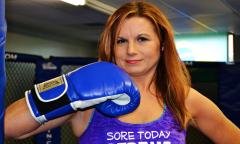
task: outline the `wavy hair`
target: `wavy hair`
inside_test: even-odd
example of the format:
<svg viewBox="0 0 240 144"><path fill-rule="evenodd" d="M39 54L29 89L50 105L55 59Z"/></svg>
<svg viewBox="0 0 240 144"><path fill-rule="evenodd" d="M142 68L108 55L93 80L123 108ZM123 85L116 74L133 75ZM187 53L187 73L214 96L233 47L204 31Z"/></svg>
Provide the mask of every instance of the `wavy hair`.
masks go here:
<svg viewBox="0 0 240 144"><path fill-rule="evenodd" d="M186 119L189 115L187 109L185 105L185 100L189 91L191 83L189 74L185 65L181 61L176 49L174 41L174 33L171 25L165 15L155 6L146 2L141 1L137 2L133 2L127 3L122 6L111 15L108 19L103 32L100 38L99 45L99 61L106 61L115 63L114 58L114 49L116 41L116 36L118 35L120 27L124 20L131 17L142 17L146 18L151 21L155 28L159 38L161 44L160 48L162 48L161 54L156 71L150 85L155 83L156 87L156 92L159 98L159 102L161 100L164 102L174 115L175 119L180 123L181 129L186 129Z"/></svg>

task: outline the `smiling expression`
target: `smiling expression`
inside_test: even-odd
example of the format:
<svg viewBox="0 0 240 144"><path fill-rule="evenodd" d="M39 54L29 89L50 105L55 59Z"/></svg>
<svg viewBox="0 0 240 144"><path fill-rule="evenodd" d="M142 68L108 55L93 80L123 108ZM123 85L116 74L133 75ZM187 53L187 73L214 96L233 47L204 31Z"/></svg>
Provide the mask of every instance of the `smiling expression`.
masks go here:
<svg viewBox="0 0 240 144"><path fill-rule="evenodd" d="M142 17L138 17L137 16L126 19L122 24L119 33L116 38L116 44L114 50L115 60L116 64L122 68L129 74L132 76L144 76L147 74L154 74L155 71L160 57L160 42L159 38L151 21L146 18Z"/></svg>

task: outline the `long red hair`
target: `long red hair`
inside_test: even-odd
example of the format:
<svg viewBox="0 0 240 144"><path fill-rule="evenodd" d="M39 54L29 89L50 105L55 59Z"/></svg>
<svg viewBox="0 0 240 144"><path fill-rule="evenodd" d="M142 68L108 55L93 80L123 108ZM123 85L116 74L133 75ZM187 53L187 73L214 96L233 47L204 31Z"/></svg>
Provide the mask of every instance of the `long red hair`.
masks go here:
<svg viewBox="0 0 240 144"><path fill-rule="evenodd" d="M182 129L186 127L186 119L188 116L188 112L185 105L185 100L189 90L191 83L189 74L185 65L181 61L176 49L174 41L174 35L172 27L168 20L162 12L155 6L149 3L145 2L131 2L127 3L114 12L109 18L105 26L105 28L101 36L99 44L99 59L102 61L114 62L114 48L116 41L116 36L117 36L122 22L126 19L135 16L142 17L146 18L152 22L155 28L159 38L161 44L161 48L163 48L160 59L158 63L157 69L151 83L156 85L156 91L160 100L162 100L174 114L175 118L179 123Z"/></svg>

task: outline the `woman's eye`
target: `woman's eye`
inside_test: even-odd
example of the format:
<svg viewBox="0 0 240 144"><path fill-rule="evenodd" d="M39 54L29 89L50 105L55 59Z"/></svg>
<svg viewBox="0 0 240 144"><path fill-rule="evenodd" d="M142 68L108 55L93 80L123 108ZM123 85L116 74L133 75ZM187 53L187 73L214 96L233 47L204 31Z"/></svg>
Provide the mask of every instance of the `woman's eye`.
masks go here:
<svg viewBox="0 0 240 144"><path fill-rule="evenodd" d="M144 37L140 37L137 39L139 42L143 42L148 40L148 39Z"/></svg>
<svg viewBox="0 0 240 144"><path fill-rule="evenodd" d="M126 40L124 39L118 39L117 42L117 44L121 44L126 42Z"/></svg>

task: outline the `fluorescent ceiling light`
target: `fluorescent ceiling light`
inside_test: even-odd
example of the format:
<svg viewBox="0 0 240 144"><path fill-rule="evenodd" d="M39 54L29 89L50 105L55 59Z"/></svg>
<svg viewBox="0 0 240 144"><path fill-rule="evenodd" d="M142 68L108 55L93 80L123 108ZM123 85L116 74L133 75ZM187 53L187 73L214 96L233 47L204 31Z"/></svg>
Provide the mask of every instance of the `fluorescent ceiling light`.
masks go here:
<svg viewBox="0 0 240 144"><path fill-rule="evenodd" d="M86 4L86 0L60 0L62 1L76 6L83 5L85 5Z"/></svg>
<svg viewBox="0 0 240 144"><path fill-rule="evenodd" d="M101 12L103 12L110 15L111 14L115 11L116 11L116 8L113 7L104 3L99 1L100 0L87 0L87 1L86 5Z"/></svg>

